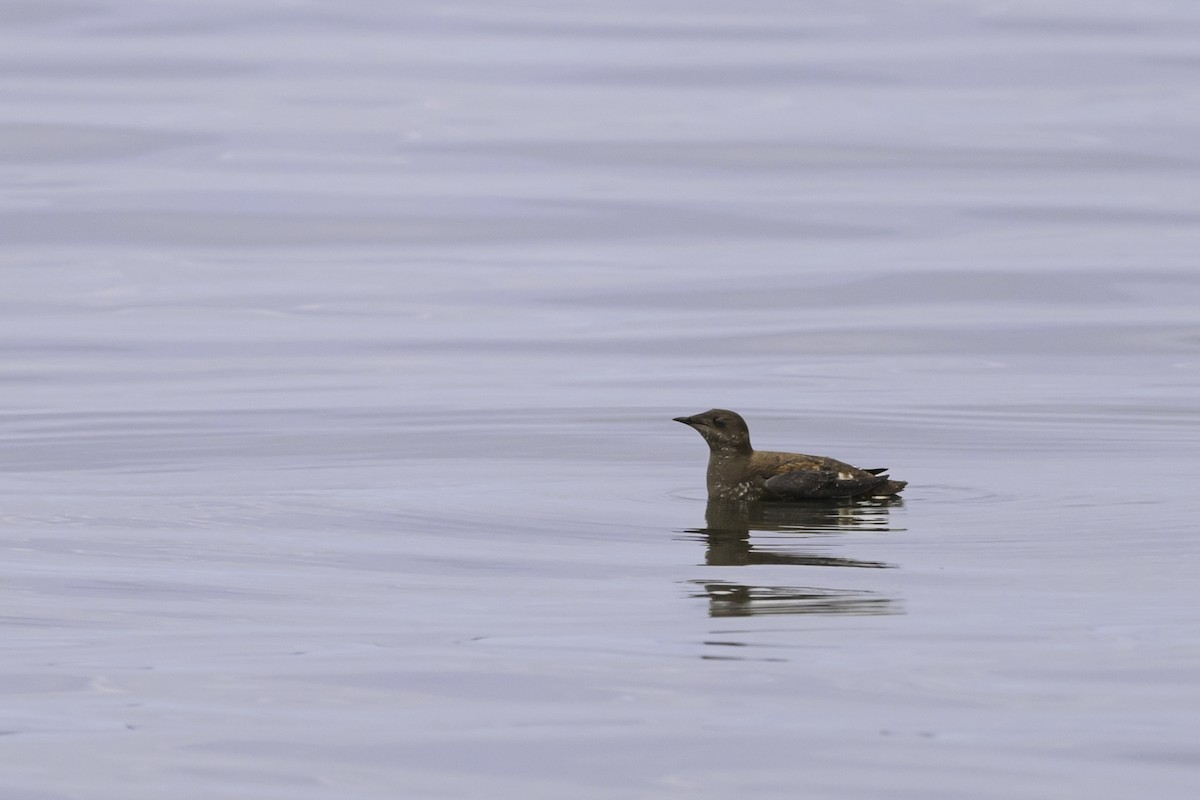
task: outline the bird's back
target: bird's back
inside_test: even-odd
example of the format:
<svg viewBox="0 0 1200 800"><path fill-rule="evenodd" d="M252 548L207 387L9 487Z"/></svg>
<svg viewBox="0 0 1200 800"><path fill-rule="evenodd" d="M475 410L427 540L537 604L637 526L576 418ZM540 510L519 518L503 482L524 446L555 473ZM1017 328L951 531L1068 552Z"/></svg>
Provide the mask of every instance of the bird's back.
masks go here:
<svg viewBox="0 0 1200 800"><path fill-rule="evenodd" d="M777 499L830 498L896 494L904 488L906 482L890 480L883 469L865 470L830 457L769 451L755 451L747 466L747 472L763 482L765 497Z"/></svg>
<svg viewBox="0 0 1200 800"><path fill-rule="evenodd" d="M855 473L864 471L851 465L829 457L804 454L769 451L754 451L747 467L756 477L767 478L794 471L816 470Z"/></svg>

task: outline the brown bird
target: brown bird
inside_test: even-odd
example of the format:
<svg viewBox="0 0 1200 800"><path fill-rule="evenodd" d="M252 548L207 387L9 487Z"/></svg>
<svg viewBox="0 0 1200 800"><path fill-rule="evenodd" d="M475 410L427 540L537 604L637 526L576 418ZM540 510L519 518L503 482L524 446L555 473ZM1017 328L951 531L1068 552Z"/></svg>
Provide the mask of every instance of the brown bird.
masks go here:
<svg viewBox="0 0 1200 800"><path fill-rule="evenodd" d="M695 429L708 443L710 451L707 473L707 487L710 500L732 500L737 501L843 499L897 495L908 483L890 479L885 469L864 469L824 456L754 450L751 445L748 427L740 414L722 409L712 409L699 414L673 419Z"/></svg>

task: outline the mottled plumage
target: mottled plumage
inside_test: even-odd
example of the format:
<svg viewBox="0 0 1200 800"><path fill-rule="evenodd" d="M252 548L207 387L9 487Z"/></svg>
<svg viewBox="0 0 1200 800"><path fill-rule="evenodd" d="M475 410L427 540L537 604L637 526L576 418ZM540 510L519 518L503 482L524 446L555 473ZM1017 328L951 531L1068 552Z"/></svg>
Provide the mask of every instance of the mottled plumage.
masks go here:
<svg viewBox="0 0 1200 800"><path fill-rule="evenodd" d="M696 415L674 419L697 430L710 446L710 455L707 473L707 486L710 500L821 500L896 495L906 486L906 482L890 479L883 469L862 469L829 457L769 451L755 451L751 446L748 428L742 417L733 411L714 409Z"/></svg>

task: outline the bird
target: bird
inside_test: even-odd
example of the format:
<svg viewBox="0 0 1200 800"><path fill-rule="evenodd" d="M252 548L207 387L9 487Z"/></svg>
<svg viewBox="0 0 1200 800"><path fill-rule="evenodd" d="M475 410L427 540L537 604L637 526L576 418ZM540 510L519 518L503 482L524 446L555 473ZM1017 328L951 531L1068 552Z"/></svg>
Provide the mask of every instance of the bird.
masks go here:
<svg viewBox="0 0 1200 800"><path fill-rule="evenodd" d="M836 500L895 496L904 489L908 482L891 479L885 468L863 469L829 457L803 454L753 450L747 423L738 413L723 409L713 409L701 413L673 419L696 430L709 445L710 453L707 471L707 488L710 500L743 501Z"/></svg>

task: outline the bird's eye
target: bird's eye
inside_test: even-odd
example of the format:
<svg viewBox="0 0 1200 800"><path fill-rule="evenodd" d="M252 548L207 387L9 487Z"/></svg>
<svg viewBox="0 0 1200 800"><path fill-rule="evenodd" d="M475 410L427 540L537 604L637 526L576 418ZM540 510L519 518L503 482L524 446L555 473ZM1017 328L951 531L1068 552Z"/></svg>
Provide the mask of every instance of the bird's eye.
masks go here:
<svg viewBox="0 0 1200 800"><path fill-rule="evenodd" d="M722 417L717 417L713 419L713 423L715 427L720 428L725 427L726 419Z"/></svg>

